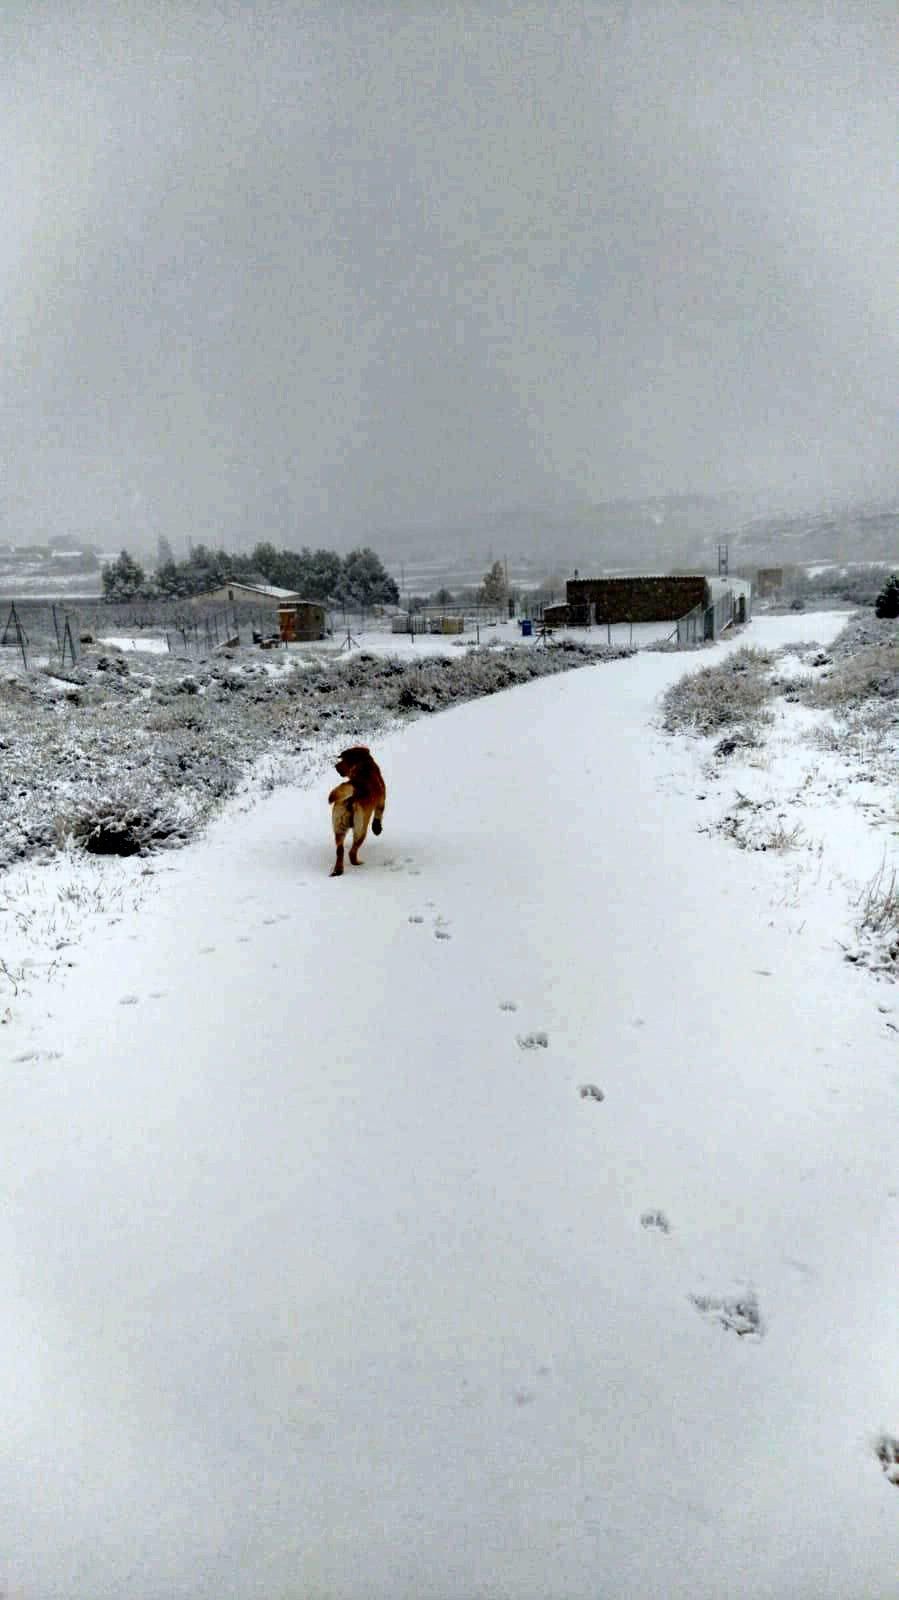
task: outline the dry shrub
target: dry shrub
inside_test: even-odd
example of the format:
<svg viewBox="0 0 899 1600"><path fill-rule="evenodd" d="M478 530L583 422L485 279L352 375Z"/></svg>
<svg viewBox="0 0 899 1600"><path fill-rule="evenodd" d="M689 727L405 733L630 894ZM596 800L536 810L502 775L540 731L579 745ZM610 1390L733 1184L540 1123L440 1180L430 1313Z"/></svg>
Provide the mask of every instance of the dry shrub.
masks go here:
<svg viewBox="0 0 899 1600"><path fill-rule="evenodd" d="M714 666L683 677L668 690L663 699L663 725L668 732L692 732L703 735L713 734L725 728L740 725L746 730L770 720L771 713L765 707L773 691L767 674L773 658L766 652L744 647L729 655Z"/></svg>
<svg viewBox="0 0 899 1600"><path fill-rule="evenodd" d="M866 647L834 663L828 671L803 683L801 697L805 704L815 708L836 710L857 708L867 702L889 702L899 699L899 645Z"/></svg>
<svg viewBox="0 0 899 1600"><path fill-rule="evenodd" d="M196 820L182 801L163 800L155 801L147 796L118 795L105 797L69 816L57 818L57 834L60 841L70 838L90 854L127 856L146 853L150 850L185 843L191 835Z"/></svg>
<svg viewBox="0 0 899 1600"><path fill-rule="evenodd" d="M899 945L899 885L895 868L888 873L885 861L878 872L866 887L859 899L857 907L859 913L857 926L859 934L867 934L894 947Z"/></svg>

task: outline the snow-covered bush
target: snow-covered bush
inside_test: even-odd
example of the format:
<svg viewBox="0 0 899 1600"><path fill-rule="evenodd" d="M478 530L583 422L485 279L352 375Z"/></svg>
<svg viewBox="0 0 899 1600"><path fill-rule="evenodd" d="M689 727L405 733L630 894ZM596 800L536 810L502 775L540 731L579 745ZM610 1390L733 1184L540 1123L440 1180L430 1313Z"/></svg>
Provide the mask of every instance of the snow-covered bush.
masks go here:
<svg viewBox="0 0 899 1600"><path fill-rule="evenodd" d="M899 642L863 647L855 653L833 662L826 672L808 681L802 691L802 698L809 706L831 709L858 707L866 701L877 700L893 701L899 698Z"/></svg>
<svg viewBox="0 0 899 1600"><path fill-rule="evenodd" d="M714 666L686 675L669 688L663 698L663 725L668 732L686 731L706 735L737 725L745 729L771 719L766 704L772 693L768 672L772 658L765 652L744 647L730 654Z"/></svg>
<svg viewBox="0 0 899 1600"><path fill-rule="evenodd" d="M146 794L133 792L99 798L91 805L74 813L57 818L57 836L60 844L71 838L90 854L128 856L145 853L151 849L185 843L193 832L198 817L182 800L177 802L167 798L156 801Z"/></svg>

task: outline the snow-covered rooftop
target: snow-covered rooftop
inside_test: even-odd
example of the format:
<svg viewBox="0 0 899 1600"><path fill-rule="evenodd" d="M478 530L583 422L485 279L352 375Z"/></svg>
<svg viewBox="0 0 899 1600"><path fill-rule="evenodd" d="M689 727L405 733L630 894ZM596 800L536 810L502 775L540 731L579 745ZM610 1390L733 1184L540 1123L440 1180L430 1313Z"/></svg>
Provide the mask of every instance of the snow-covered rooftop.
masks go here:
<svg viewBox="0 0 899 1600"><path fill-rule="evenodd" d="M266 585L240 580L228 580L225 584L218 586L234 589L239 589L277 599L291 600L300 598L297 591L271 585Z"/></svg>

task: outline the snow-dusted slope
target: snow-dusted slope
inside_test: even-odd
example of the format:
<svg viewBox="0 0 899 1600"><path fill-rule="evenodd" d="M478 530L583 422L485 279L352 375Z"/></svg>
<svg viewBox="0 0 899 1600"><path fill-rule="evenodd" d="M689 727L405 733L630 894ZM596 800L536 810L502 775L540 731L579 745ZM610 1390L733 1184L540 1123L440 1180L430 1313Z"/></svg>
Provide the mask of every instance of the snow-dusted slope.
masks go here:
<svg viewBox="0 0 899 1600"><path fill-rule="evenodd" d="M139 912L87 938L66 981L20 998L4 1031L0 1152L4 1177L2 1539L7 1589L31 1600L198 1597L392 1600L625 1596L883 1597L895 1595L899 1497L880 1469L871 1441L899 1425L897 1067L871 982L837 960L826 915L838 892L817 880L803 931L783 917L781 864L701 837L691 753L651 727L659 692L685 668L684 658L647 655L529 685L404 728L377 749L391 790L383 838L366 843L364 869L331 881L326 786L278 793L173 859ZM759 622L754 637L832 637L841 618Z"/></svg>

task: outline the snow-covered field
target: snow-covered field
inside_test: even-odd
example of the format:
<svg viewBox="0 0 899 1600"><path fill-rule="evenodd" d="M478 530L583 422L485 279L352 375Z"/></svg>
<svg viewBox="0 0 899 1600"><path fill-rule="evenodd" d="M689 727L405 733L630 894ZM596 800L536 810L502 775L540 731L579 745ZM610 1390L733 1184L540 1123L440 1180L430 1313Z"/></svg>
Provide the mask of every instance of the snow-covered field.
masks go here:
<svg viewBox="0 0 899 1600"><path fill-rule="evenodd" d="M690 657L651 653L537 681L395 729L376 745L390 788L384 835L363 848L364 868L332 881L325 781L233 801L198 843L150 862L75 860L7 874L4 904L33 963L5 993L1 1129L5 1205L1 1588L30 1600L300 1599L531 1600L645 1596L882 1599L896 1595L899 1498L877 1455L878 1439L899 1433L896 991L844 959L859 885L896 850L889 796L797 738L815 714L781 699L763 748L715 758L711 743L669 736L658 724L663 690L743 643L782 646L830 645L845 615L760 618L741 640ZM773 805L784 838L801 809L804 832L791 848L739 849L720 826L737 792ZM877 829L856 802L876 793L886 820Z"/></svg>
<svg viewBox="0 0 899 1600"><path fill-rule="evenodd" d="M115 648L124 652L155 654L167 653L169 649L168 641L164 635L155 635L147 633L140 633L133 636L129 635L116 635L101 638L98 642L102 646Z"/></svg>
<svg viewBox="0 0 899 1600"><path fill-rule="evenodd" d="M539 624L534 622L534 632L528 637L523 636L519 622L513 621L468 626L465 635L395 634L378 625L351 630L351 643L347 644L345 631L335 624L333 636L326 641L287 647L289 651L312 655L352 654L361 651L381 656L396 656L405 662L427 655L454 656L473 645L512 644L527 649L542 649L544 644L537 631ZM598 625L589 629L554 629L551 638L556 642L567 640L581 644L640 648L670 638L675 625L671 621L650 623Z"/></svg>

